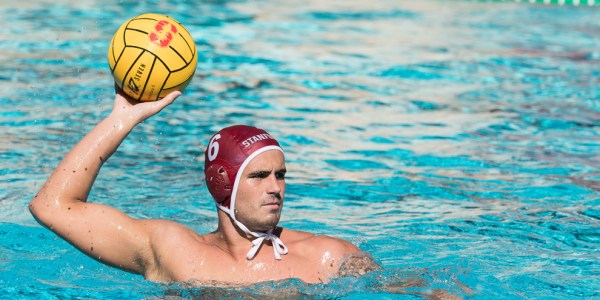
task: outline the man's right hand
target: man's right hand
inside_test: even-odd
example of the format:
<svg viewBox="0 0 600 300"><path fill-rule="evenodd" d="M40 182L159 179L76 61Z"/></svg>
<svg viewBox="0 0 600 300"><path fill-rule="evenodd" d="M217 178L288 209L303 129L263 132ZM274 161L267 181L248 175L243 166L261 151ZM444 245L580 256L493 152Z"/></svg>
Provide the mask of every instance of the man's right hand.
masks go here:
<svg viewBox="0 0 600 300"><path fill-rule="evenodd" d="M133 126L156 114L162 110L162 109L171 104L181 95L181 92L177 91L172 92L160 100L148 102L141 102L134 100L125 94L124 91L115 84L115 90L116 94L111 114L119 117L120 119L127 120L134 122Z"/></svg>

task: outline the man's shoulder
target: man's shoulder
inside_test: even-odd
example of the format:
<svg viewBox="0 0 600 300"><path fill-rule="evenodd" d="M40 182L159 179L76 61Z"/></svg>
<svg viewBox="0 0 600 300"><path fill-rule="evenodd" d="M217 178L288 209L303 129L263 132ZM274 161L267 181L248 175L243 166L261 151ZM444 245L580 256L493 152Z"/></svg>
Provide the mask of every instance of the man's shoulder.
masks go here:
<svg viewBox="0 0 600 300"><path fill-rule="evenodd" d="M316 235L312 233L301 231L285 229L282 238L285 244L289 243L293 247L300 247L306 252L312 252L321 253L328 252L335 256L342 256L360 251L356 246L346 240L326 235Z"/></svg>
<svg viewBox="0 0 600 300"><path fill-rule="evenodd" d="M282 236L282 240L288 246L290 253L299 257L303 267L305 267L312 262L314 267L319 273L322 279L351 275L355 277L380 268L367 253L363 252L351 242L339 238L326 235L316 235L306 232L290 230L288 233L290 238L289 241L284 239L288 236Z"/></svg>
<svg viewBox="0 0 600 300"><path fill-rule="evenodd" d="M303 242L306 240L316 237L314 234L308 232L284 228L278 227L279 228L275 232L279 231L280 238L283 240L286 240L291 243Z"/></svg>

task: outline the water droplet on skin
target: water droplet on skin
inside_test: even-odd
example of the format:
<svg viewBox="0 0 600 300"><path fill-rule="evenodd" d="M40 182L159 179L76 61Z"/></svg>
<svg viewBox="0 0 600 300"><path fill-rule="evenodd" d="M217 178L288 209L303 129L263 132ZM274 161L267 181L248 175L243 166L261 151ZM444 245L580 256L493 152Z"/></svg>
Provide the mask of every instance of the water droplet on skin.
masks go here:
<svg viewBox="0 0 600 300"><path fill-rule="evenodd" d="M325 264L327 260L331 259L331 257L332 257L330 252L328 251L327 251L323 254L321 262L323 264ZM333 259L331 263L332 265L333 263Z"/></svg>

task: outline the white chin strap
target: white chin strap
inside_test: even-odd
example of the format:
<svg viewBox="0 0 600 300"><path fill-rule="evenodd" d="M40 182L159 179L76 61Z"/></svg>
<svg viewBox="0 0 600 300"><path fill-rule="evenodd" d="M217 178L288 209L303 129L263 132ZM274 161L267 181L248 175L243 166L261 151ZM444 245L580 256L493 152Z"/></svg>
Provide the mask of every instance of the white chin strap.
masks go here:
<svg viewBox="0 0 600 300"><path fill-rule="evenodd" d="M234 212L230 209L220 205L217 206L229 215L239 228L246 233L255 237L252 241L253 245L245 257L249 260L253 259L256 255L261 246L266 240L271 241L274 253L275 259L280 260L282 259L281 255L284 255L288 253L288 250L279 237L273 233L274 228L270 229L265 232L252 232L244 225L235 218Z"/></svg>
<svg viewBox="0 0 600 300"><path fill-rule="evenodd" d="M252 241L253 246L247 254L246 258L249 260L253 259L261 245L265 240L271 241L274 253L275 259L281 260L281 254L285 255L288 253L288 249L283 243L276 235L272 234L273 229L269 229L266 233L259 233L260 237L257 238Z"/></svg>
<svg viewBox="0 0 600 300"><path fill-rule="evenodd" d="M256 255L262 244L267 240L272 243L275 259L280 260L282 259L281 255L287 254L288 250L279 237L273 234L274 227L264 232L255 232L251 231L243 224L236 219L234 211L235 209L235 203L239 181L244 170L253 158L266 151L271 150L277 150L283 152L281 148L277 146L266 146L254 152L244 160L237 173L233 187L230 204L231 209L218 204L219 209L220 209L228 214L239 228L246 233L255 237L252 241L253 245L245 257L249 260L253 259Z"/></svg>

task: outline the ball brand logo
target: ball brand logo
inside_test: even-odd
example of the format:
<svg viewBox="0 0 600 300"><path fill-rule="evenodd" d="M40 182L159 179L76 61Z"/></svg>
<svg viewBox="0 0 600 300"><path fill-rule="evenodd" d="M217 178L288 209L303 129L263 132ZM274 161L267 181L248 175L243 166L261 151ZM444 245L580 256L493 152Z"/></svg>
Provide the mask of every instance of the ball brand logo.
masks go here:
<svg viewBox="0 0 600 300"><path fill-rule="evenodd" d="M138 68L138 69L134 75L134 77L130 77L129 81L128 82L128 87L135 95L139 94L139 86L134 82L136 81L140 81L143 74L146 67L146 65L145 64L141 64Z"/></svg>
<svg viewBox="0 0 600 300"><path fill-rule="evenodd" d="M128 87L133 93L137 95L139 92L139 86L134 82L133 78L130 78L128 82Z"/></svg>
<svg viewBox="0 0 600 300"><path fill-rule="evenodd" d="M155 26L154 31L149 33L150 40L161 47L166 47L169 45L177 31L176 27L172 24L165 20L160 20Z"/></svg>

